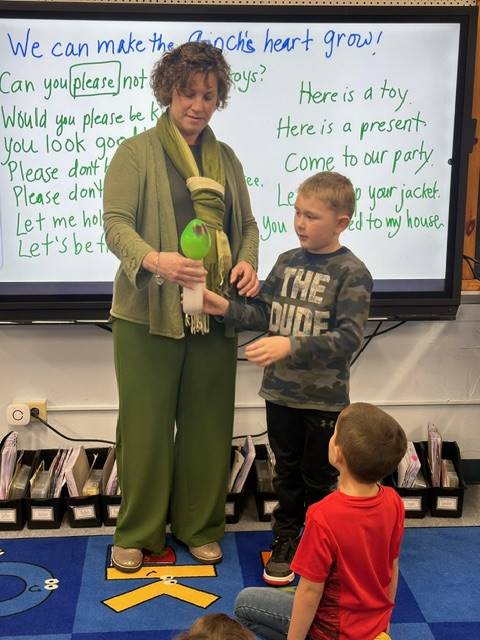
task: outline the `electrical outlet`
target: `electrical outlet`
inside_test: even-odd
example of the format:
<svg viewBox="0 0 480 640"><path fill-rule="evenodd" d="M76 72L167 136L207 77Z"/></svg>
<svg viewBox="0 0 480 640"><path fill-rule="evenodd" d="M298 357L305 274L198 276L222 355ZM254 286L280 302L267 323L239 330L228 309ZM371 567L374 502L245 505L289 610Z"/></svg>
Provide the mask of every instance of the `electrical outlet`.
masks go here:
<svg viewBox="0 0 480 640"><path fill-rule="evenodd" d="M8 405L6 409L6 414L7 424L14 427L21 426L27 426L30 422L30 409L28 404L24 403L13 403Z"/></svg>
<svg viewBox="0 0 480 640"><path fill-rule="evenodd" d="M39 410L38 411L38 416L42 419L46 421L47 419L47 401L45 400L40 400L38 401L30 401L26 403L29 406L30 410L35 409Z"/></svg>

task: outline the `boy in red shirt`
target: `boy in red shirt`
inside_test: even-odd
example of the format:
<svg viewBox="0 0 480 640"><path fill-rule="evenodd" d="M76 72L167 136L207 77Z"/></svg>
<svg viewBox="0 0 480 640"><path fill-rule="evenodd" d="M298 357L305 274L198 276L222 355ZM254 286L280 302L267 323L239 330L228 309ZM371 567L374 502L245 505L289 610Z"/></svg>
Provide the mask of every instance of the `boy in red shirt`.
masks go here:
<svg viewBox="0 0 480 640"><path fill-rule="evenodd" d="M329 445L329 461L339 472L338 486L334 492L309 508L304 532L290 568L301 576L295 593L267 588L249 588L242 590L237 598L235 612L240 621L259 636L271 640L368 640L386 638L396 593L398 578L398 559L404 524L404 509L402 501L394 490L378 484L380 480L394 471L406 451L407 439L400 425L388 414L368 403L353 403L341 412Z"/></svg>

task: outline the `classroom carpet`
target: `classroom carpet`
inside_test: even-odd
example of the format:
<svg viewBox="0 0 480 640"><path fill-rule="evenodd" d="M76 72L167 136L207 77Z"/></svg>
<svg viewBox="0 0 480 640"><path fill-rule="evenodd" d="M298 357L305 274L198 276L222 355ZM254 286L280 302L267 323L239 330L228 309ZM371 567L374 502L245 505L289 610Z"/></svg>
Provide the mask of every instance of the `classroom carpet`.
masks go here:
<svg viewBox="0 0 480 640"><path fill-rule="evenodd" d="M133 574L120 573L109 565L111 536L102 536L0 539L0 639L21 640L172 640L179 631L187 628L201 614L219 612L232 613L236 595L243 586L263 586L261 579L262 566L271 538L269 531L227 533L223 541L224 561L218 565L201 565L192 560L185 548L169 538L170 552L160 558L150 557L140 571ZM480 638L480 575L478 561L480 545L480 527L406 528L400 563L400 580L391 633L393 640L460 640Z"/></svg>

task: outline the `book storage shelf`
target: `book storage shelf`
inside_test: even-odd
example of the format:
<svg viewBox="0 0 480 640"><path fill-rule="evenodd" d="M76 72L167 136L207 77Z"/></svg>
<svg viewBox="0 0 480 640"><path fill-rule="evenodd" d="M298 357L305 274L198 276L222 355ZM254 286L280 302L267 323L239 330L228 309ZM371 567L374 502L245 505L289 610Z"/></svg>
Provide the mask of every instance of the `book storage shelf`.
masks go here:
<svg viewBox="0 0 480 640"><path fill-rule="evenodd" d="M70 527L82 527L115 526L121 502L121 495L108 495L101 491L93 495L70 497L64 486L60 497L30 498L27 485L24 495L15 499L0 500L0 531L21 530L26 526L30 529L59 529L65 517ZM428 458L428 443L424 441L413 443L421 464L422 474L426 481L426 486L422 488L406 488L397 486L396 474L384 480L384 484L391 486L397 491L404 503L407 518L424 518L429 512L432 517L461 518L463 511L464 494L466 486L462 475L460 450L457 442L443 441L441 457L451 461L458 477L458 487L433 487ZM228 493L225 508L226 523L233 524L239 521L248 496L252 494L255 500L258 521L269 522L277 502L273 485L274 470L265 445L255 445L255 456L247 472L240 491ZM86 448L87 461L92 469L100 470L112 467L112 448ZM36 451L24 451L22 461L27 464L44 462L45 470L49 468L58 452L55 448ZM232 461L236 449L232 446ZM105 488L106 478L100 485Z"/></svg>

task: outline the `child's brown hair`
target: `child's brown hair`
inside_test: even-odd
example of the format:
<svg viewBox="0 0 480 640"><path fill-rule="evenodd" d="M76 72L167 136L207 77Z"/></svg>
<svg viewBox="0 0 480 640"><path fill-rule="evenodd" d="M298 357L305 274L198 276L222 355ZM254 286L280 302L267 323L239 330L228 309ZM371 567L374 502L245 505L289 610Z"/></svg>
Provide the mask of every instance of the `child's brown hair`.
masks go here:
<svg viewBox="0 0 480 640"><path fill-rule="evenodd" d="M407 438L402 428L394 418L379 408L368 403L357 402L347 406L339 415L336 426L335 444L340 448L349 471L359 482L368 483L377 482L389 475L396 469L406 450L407 444Z"/></svg>
<svg viewBox="0 0 480 640"><path fill-rule="evenodd" d="M199 618L193 623L189 630L177 636L176 640L254 640L255 636L247 629L237 621L225 614L224 613L206 615Z"/></svg>

